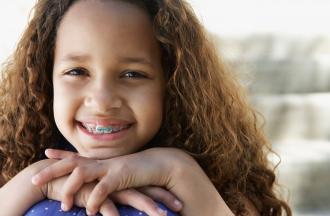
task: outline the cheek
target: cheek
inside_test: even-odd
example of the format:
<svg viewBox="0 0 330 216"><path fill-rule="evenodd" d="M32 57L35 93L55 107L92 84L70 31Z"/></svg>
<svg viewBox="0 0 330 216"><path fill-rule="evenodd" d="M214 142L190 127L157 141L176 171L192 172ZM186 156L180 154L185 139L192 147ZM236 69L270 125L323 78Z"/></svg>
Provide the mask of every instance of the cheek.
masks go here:
<svg viewBox="0 0 330 216"><path fill-rule="evenodd" d="M156 133L161 125L163 112L163 95L161 90L150 90L142 93L134 97L135 104L133 109L135 109L134 112L139 123L139 124L145 126L142 128L146 129L152 133Z"/></svg>
<svg viewBox="0 0 330 216"><path fill-rule="evenodd" d="M70 120L70 116L71 118L74 113L76 101L79 96L78 97L77 91L73 91L71 88L64 84L60 82L55 81L54 84L54 101L53 108L55 121L58 126L62 126L58 124L63 124L63 122Z"/></svg>
<svg viewBox="0 0 330 216"><path fill-rule="evenodd" d="M63 130L62 130L65 125L63 120L65 119L66 112L63 111L66 109L66 101L61 99L63 99L63 90L61 87L61 85L55 82L54 83L54 97L53 109L54 115L54 119L57 126L59 130L63 133Z"/></svg>

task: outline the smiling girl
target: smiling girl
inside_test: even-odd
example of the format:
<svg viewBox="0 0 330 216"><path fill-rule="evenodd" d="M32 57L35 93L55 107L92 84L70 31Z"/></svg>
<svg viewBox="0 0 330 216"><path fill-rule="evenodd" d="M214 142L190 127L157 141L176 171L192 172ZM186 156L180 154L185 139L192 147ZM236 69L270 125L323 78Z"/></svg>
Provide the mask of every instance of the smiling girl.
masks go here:
<svg viewBox="0 0 330 216"><path fill-rule="evenodd" d="M32 214L44 207L44 201L27 210L35 203L46 198L62 201L62 208L47 214L52 215L81 212L81 207L68 211L74 205L86 208L88 216L100 212L104 215L119 215L113 202L132 206L150 215L162 215L176 211L185 216L206 215L210 216L249 215L281 215L283 210L290 216L290 209L274 192L275 175L266 157L269 148L256 119L255 111L245 102L243 93L230 72L225 69L204 31L187 3L181 0L41 0L36 3L34 14L13 56L3 70L0 88L0 163L3 182L0 192L0 208L4 215ZM76 152L56 150L47 150L47 159L42 158L44 150L49 147L67 149L73 148ZM168 208L154 202L163 202ZM132 215L143 213L133 210Z"/></svg>

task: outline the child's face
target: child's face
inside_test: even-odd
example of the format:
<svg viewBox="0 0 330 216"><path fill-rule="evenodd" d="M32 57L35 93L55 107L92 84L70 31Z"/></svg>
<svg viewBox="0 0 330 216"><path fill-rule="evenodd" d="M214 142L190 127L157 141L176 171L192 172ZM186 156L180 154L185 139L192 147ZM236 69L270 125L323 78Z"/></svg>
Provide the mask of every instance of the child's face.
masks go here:
<svg viewBox="0 0 330 216"><path fill-rule="evenodd" d="M117 1L79 1L70 8L62 20L57 33L53 74L54 96L54 115L57 127L69 142L73 144L78 151L83 156L102 159L134 152L151 140L160 127L162 119L164 81L161 63L161 53L159 45L154 36L150 19L144 11L131 4Z"/></svg>

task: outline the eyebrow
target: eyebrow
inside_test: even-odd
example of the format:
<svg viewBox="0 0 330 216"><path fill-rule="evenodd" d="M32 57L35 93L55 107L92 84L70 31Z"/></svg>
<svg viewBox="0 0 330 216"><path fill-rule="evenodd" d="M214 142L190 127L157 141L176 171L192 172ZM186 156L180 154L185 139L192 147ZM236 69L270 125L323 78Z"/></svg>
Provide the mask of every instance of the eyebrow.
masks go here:
<svg viewBox="0 0 330 216"><path fill-rule="evenodd" d="M152 66L153 66L152 62L145 58L141 57L131 57L125 56L127 57L120 57L120 61L126 63L138 63L147 65Z"/></svg>
<svg viewBox="0 0 330 216"><path fill-rule="evenodd" d="M88 55L76 53L72 54L69 54L60 59L60 61L69 62L83 62L90 61L91 57ZM125 57L119 57L119 61L123 63L138 63L146 65L153 66L152 62L149 60L143 57L123 56Z"/></svg>
<svg viewBox="0 0 330 216"><path fill-rule="evenodd" d="M68 62L72 61L77 62L82 62L90 60L90 56L81 54L69 54L67 55L66 55L59 60L61 61Z"/></svg>

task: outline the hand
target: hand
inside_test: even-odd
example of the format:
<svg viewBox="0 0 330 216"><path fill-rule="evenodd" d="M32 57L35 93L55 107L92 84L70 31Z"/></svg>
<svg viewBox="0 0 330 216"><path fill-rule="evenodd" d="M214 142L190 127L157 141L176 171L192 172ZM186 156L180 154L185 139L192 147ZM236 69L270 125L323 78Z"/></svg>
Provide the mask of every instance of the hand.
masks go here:
<svg viewBox="0 0 330 216"><path fill-rule="evenodd" d="M30 180L33 176L39 172L44 168L56 161L48 159L49 160L42 160L30 165L21 171L4 185L0 189L0 203L1 215L23 215L25 211L31 207L35 203L45 198L45 187L38 187L32 184Z"/></svg>
<svg viewBox="0 0 330 216"><path fill-rule="evenodd" d="M163 215L163 210L158 207L154 200L160 201L161 202L174 211L180 211L183 205L175 198L175 196L163 188L147 186L136 189L125 189L111 193L108 199L107 196L99 208L95 213L99 211L104 215L119 215L113 203L114 202L126 205L129 205L137 209L145 212L149 215ZM62 200L62 210L69 210L72 206L73 202L78 206L83 207L87 206L87 199L92 190L95 185L95 181L92 180L84 182L79 182L78 186L70 180L75 172L76 177L80 175L76 168L89 164L95 163L95 160L81 157L76 153L57 150L46 150L46 155L51 158L57 158L61 157L68 158L75 158L77 166L70 177L58 178L55 180L48 182L48 190L47 197L56 200ZM66 193L67 189L74 189L75 193L68 194ZM75 195L75 200L73 200L73 195ZM48 171L48 168L44 169ZM94 213L88 213L91 215Z"/></svg>
<svg viewBox="0 0 330 216"><path fill-rule="evenodd" d="M128 189L112 193L107 199L103 201L98 212L105 216L119 216L117 209L114 204L114 202L117 203L131 206L152 216L156 216L163 215L163 210L158 208L157 204L152 200L157 200L161 202L174 210L173 208L178 209L178 206L175 206L174 201L175 197L170 193L162 188L152 187L145 187L137 189ZM48 183L47 197L51 199L57 200L61 200L62 196L62 192L61 190L66 181L68 177L66 176L55 179L49 182ZM85 207L87 203L88 198L96 183L89 183L83 185L75 195L73 202L76 206ZM62 209L69 210L72 206L66 205L68 206ZM95 215L89 212L88 212L88 215Z"/></svg>
<svg viewBox="0 0 330 216"><path fill-rule="evenodd" d="M76 193L77 189L74 185L80 185L97 180L97 184L89 196L86 207L92 212L95 212L108 195L115 191L151 185L158 186L162 186L177 196L184 204L182 211L180 212L183 216L208 215L212 216L225 215L233 215L210 180L192 157L180 150L172 148L154 148L129 155L103 160L94 161L89 163L83 163L83 166L79 166L80 157L65 157L65 152L61 151L52 151L52 156L61 160L45 169L35 176L35 183L41 185L55 178L72 173L65 187L64 192L65 196L69 197Z"/></svg>

